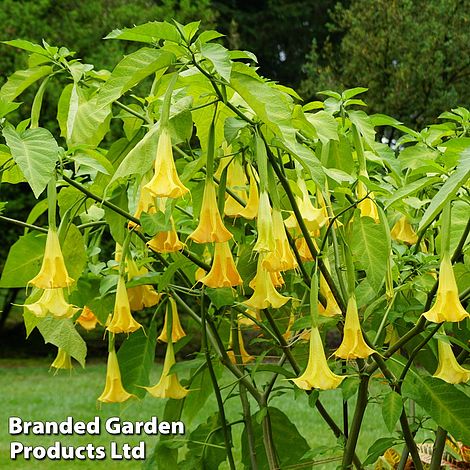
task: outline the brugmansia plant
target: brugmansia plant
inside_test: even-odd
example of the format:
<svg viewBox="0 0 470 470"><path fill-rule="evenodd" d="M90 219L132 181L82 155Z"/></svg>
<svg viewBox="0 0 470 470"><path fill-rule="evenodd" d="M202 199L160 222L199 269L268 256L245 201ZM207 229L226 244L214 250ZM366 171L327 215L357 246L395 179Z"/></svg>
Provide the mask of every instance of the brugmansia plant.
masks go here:
<svg viewBox="0 0 470 470"><path fill-rule="evenodd" d="M107 39L141 42L144 46L123 58L111 72L81 62L67 49L17 40L6 43L29 52L29 67L10 76L0 91L0 124L5 143L0 146L1 183L28 183L38 201L26 221L12 220L4 200L2 221L24 226L24 233L10 249L0 282L2 288L26 287L23 315L28 335L35 328L59 349L53 368L70 369L73 359L85 366L86 346L81 334L100 325L105 331L109 354L100 402L111 403L143 399L168 399L164 419L184 419L200 411L209 395L214 393L219 411L183 440L160 440L152 468L216 468L225 459L229 468L309 468L318 458L288 417L271 403L275 395L291 401L303 393L309 396L306 413L317 413L327 423L342 469L371 465L395 445L401 452L400 469L410 457L415 468L422 469L419 436L424 423L434 431L431 468L439 468L447 439L470 446L470 423L468 387L470 268L470 185L470 112L462 107L442 114L439 122L418 132L385 115L366 115L359 87L340 94L326 90L324 102L303 103L295 91L259 76L254 54L223 48L215 31L199 32L198 22L185 25L155 22L109 33ZM369 454L360 458L356 452L365 411L372 400L380 402L389 435L368 443ZM234 381L229 397L239 399L241 419L231 423L225 411L227 391L219 386L222 366ZM43 128L41 113L51 86L62 90L56 106L58 127ZM324 404L323 393L341 387L343 398L342 419L337 422ZM156 385L149 380L157 339L167 345L163 369ZM183 363L175 357L175 345L191 342L201 349L195 359ZM384 125L397 128L403 136L392 146L377 141L376 134ZM232 450L234 427L241 427L242 463L236 463ZM24 91L39 82L32 104L15 101ZM32 113L28 120L18 122L16 108ZM49 224L40 227L39 217L47 211Z"/></svg>

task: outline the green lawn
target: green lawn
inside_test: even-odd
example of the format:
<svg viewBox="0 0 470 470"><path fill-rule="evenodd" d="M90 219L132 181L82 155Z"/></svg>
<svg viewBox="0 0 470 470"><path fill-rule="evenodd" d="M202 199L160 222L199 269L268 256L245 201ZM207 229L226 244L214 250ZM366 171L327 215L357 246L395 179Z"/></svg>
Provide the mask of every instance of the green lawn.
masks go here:
<svg viewBox="0 0 470 470"><path fill-rule="evenodd" d="M104 420L109 417L118 415L123 419L131 421L146 420L153 416L162 417L166 400L147 398L141 401L135 401L128 406L112 405L97 406L96 398L102 391L105 373L105 364L91 363L83 370L75 368L70 375L66 370L55 376L47 370L49 363L42 360L0 360L0 381L2 401L0 412L0 466L1 470L23 469L78 468L96 470L116 467L108 461L69 461L65 462L41 461L9 460L9 447L11 441L18 440L26 445L52 445L56 439L52 436L22 436L18 438L8 435L8 416L18 416L25 420L52 420L61 421L72 415L77 420L89 421L95 416L100 416ZM294 401L291 394L274 398L270 403L286 413L312 448L327 446L331 449L336 445L336 439L315 411L308 404L306 395L298 392ZM390 435L383 424L379 405L372 402L368 409L360 438L359 455L364 458L368 448L378 437ZM82 445L90 442L108 447L110 441L114 440L120 443L136 444L143 439L147 442L147 455L150 455L156 440L156 436L110 436L104 433L99 436L61 436L61 442L65 445ZM340 424L341 420L341 390L322 392L321 398L324 405ZM187 429L190 432L216 410L215 400L212 395ZM227 402L227 420L234 421L240 419L238 408L238 400L233 398ZM235 454L236 459L240 460L240 426L236 426L234 434ZM139 469L139 464L134 462L119 461L119 469ZM327 464L317 464L314 469L336 469L338 461ZM227 373L221 380L222 386L234 381ZM154 380L158 377L160 367L155 365ZM318 460L332 456L319 455Z"/></svg>

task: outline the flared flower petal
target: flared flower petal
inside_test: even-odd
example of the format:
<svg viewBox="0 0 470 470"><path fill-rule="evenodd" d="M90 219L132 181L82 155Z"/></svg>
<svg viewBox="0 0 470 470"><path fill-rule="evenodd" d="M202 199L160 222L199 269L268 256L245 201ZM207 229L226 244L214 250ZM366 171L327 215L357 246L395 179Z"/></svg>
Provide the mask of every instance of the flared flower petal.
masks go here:
<svg viewBox="0 0 470 470"><path fill-rule="evenodd" d="M85 306L84 307L81 314L78 318L77 321L85 330L89 331L93 330L96 326L98 322L97 318L89 307Z"/></svg>
<svg viewBox="0 0 470 470"><path fill-rule="evenodd" d="M164 342L168 342L168 338L167 333L168 329L168 308L171 308L172 318L172 342L175 343L185 336L187 336L183 329L180 322L176 302L171 296L169 299L169 305L167 304L166 308L167 310L165 316L163 328L162 332L158 338L158 340Z"/></svg>
<svg viewBox="0 0 470 470"><path fill-rule="evenodd" d="M323 390L334 389L338 387L344 379L345 377L339 376L333 373L329 367L326 359L321 339L320 333L317 327L313 327L310 333L309 357L306 369L302 375L295 379L291 379L298 387L305 390L318 389Z"/></svg>
<svg viewBox="0 0 470 470"><path fill-rule="evenodd" d="M100 402L107 403L118 403L123 402L131 398L135 397L135 395L128 393L124 388L122 384L120 370L117 356L115 350L109 352L108 357L106 379L105 387L102 393L98 399Z"/></svg>
<svg viewBox="0 0 470 470"><path fill-rule="evenodd" d="M173 219L171 218L172 231L158 232L147 244L148 247L155 252L160 253L170 253L182 250L185 246L183 242L180 241L177 233L175 229Z"/></svg>
<svg viewBox="0 0 470 470"><path fill-rule="evenodd" d="M414 231L406 216L402 216L394 225L390 232L392 239L411 245L415 244L418 239L417 235Z"/></svg>
<svg viewBox="0 0 470 470"><path fill-rule="evenodd" d="M440 323L445 321L452 322L459 322L470 316L470 315L463 307L460 301L458 289L450 257L449 255L444 254L440 266L438 285L436 300L432 308L423 314L426 319L435 323Z"/></svg>
<svg viewBox="0 0 470 470"><path fill-rule="evenodd" d="M214 242L221 243L227 241L232 238L232 234L226 228L221 218L217 204L215 184L209 181L205 185L198 227L189 235L189 238L193 240L197 243L210 243Z"/></svg>
<svg viewBox="0 0 470 470"><path fill-rule="evenodd" d="M228 242L224 242L220 243L215 243L214 257L211 269L207 275L199 279L200 282L209 287L214 288L232 287L243 284L243 281L238 272L229 246Z"/></svg>
<svg viewBox="0 0 470 470"><path fill-rule="evenodd" d="M297 267L297 263L289 244L287 237L281 212L278 210L274 210L272 215L274 244L274 250L266 256L263 262L263 266L269 271L286 271Z"/></svg>
<svg viewBox="0 0 470 470"><path fill-rule="evenodd" d="M28 283L42 289L47 289L68 287L72 285L74 281L68 274L61 249L58 234L56 228L49 228L46 241L45 251L41 268L39 273Z"/></svg>
<svg viewBox="0 0 470 470"><path fill-rule="evenodd" d="M172 342L168 342L162 374L158 383L151 387L144 387L153 397L160 398L183 399L190 391L181 385L176 374L175 373L171 374L169 372L171 368L175 363L175 356Z"/></svg>
<svg viewBox="0 0 470 470"><path fill-rule="evenodd" d="M366 358L375 352L374 350L367 345L363 337L360 325L356 300L354 296L351 296L348 302L343 333L343 340L341 344L334 354L336 356L348 360L360 358Z"/></svg>
<svg viewBox="0 0 470 470"><path fill-rule="evenodd" d="M463 367L458 363L453 352L450 344L441 340L438 340L438 356L439 360L437 369L433 376L452 384L464 383L470 380L470 370Z"/></svg>
<svg viewBox="0 0 470 470"><path fill-rule="evenodd" d="M169 129L165 127L161 131L159 138L156 157L154 167L155 172L150 182L144 186L153 196L158 197L179 198L189 191L180 180L176 170L174 161L170 134Z"/></svg>
<svg viewBox="0 0 470 470"><path fill-rule="evenodd" d="M121 275L118 280L113 316L111 320L107 326L107 330L113 333L131 333L142 327L141 324L134 320L131 313L129 301L124 279Z"/></svg>
<svg viewBox="0 0 470 470"><path fill-rule="evenodd" d="M58 348L58 352L56 357L51 365L51 367L52 367L56 369L72 369L73 367L71 360L71 356L64 350L62 348Z"/></svg>
<svg viewBox="0 0 470 470"><path fill-rule="evenodd" d="M291 298L283 296L276 290L270 273L263 266L263 260L265 255L261 254L258 259L257 272L254 280L254 291L251 297L243 303L249 307L255 309L262 309L270 307L279 308L283 306Z"/></svg>
<svg viewBox="0 0 470 470"><path fill-rule="evenodd" d="M59 318L71 318L80 309L66 302L62 288L58 288L56 289L45 289L38 301L31 304L24 305L25 308L38 317L43 317L50 315Z"/></svg>
<svg viewBox="0 0 470 470"><path fill-rule="evenodd" d="M227 171L227 177L226 186L243 201L247 202L247 193L244 189L240 189L247 185L246 177L241 162L236 158L234 158L229 165ZM231 195L227 195L224 207L224 212L227 217L236 217L240 216L240 212L245 208L235 199Z"/></svg>

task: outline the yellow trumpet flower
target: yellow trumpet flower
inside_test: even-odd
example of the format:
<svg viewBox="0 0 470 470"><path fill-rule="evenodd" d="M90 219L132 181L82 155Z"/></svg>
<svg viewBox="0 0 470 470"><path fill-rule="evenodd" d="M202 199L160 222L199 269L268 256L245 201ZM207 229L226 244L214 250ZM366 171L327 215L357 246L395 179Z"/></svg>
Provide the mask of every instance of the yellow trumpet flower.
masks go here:
<svg viewBox="0 0 470 470"><path fill-rule="evenodd" d="M169 253L179 251L183 249L185 245L179 240L178 235L175 229L173 218L171 217L170 219L172 227L172 230L158 233L148 242L147 241L147 246L154 251L158 253Z"/></svg>
<svg viewBox="0 0 470 470"><path fill-rule="evenodd" d="M98 322L97 318L90 308L86 306L84 306L84 307L81 314L78 318L77 321L85 330L89 331L93 330L96 326Z"/></svg>
<svg viewBox="0 0 470 470"><path fill-rule="evenodd" d="M153 286L149 285L141 285L135 287L127 288L127 293L131 311L139 311L146 307L150 307L155 305L159 302L161 295L156 292ZM130 280L137 276L145 275L148 271L143 265L140 270L133 259L129 258L127 260L127 266L128 280Z"/></svg>
<svg viewBox="0 0 470 470"><path fill-rule="evenodd" d="M168 342L167 332L168 322L168 308L171 308L172 318L172 342L175 343L186 335L182 327L180 322L176 303L174 299L170 296L169 301L170 306L166 305L166 311L163 328L162 332L157 339L163 342Z"/></svg>
<svg viewBox="0 0 470 470"><path fill-rule="evenodd" d="M201 278L199 281L207 286L213 288L232 287L243 284L243 281L238 272L228 243L229 242L215 243L214 257L211 269L208 274Z"/></svg>
<svg viewBox="0 0 470 470"><path fill-rule="evenodd" d="M116 297L112 319L107 326L107 330L113 333L132 333L143 326L136 321L135 321L131 314L130 306L124 278L120 275L119 277L117 285Z"/></svg>
<svg viewBox="0 0 470 470"><path fill-rule="evenodd" d="M254 251L261 253L270 252L274 251L275 247L273 228L273 223L271 211L271 207L268 193L264 190L260 196L257 223L257 240L253 248Z"/></svg>
<svg viewBox="0 0 470 470"><path fill-rule="evenodd" d="M361 214L361 217L369 217L373 219L375 223L379 223L380 220L377 207L374 198L373 192L370 192L368 197L357 204L357 206L360 210ZM359 181L357 187L357 195L358 199L363 199L367 194L367 188L362 181ZM364 175L367 176L367 174Z"/></svg>
<svg viewBox="0 0 470 470"><path fill-rule="evenodd" d="M284 223L281 212L278 210L274 209L272 217L274 244L274 250L267 255L263 262L263 266L269 271L284 271L296 268L298 266L289 244L285 230Z"/></svg>
<svg viewBox="0 0 470 470"><path fill-rule="evenodd" d="M169 372L171 368L175 363L175 356L172 342L168 342L163 368L162 374L158 383L151 387L143 387L154 397L161 398L183 399L190 391L181 385L176 374L174 373L170 374Z"/></svg>
<svg viewBox="0 0 470 470"><path fill-rule="evenodd" d="M232 238L232 234L225 227L219 212L217 204L215 184L211 181L207 181L205 186L200 214L200 218L198 226L188 237L192 239L197 243L208 243L215 242L220 243L228 240Z"/></svg>
<svg viewBox="0 0 470 470"><path fill-rule="evenodd" d="M206 264L210 265L211 263L212 257L207 245L206 245L203 252L202 259ZM195 271L195 281L198 282L207 275L207 271L200 267Z"/></svg>
<svg viewBox="0 0 470 470"><path fill-rule="evenodd" d="M256 180L255 171L250 164L248 166L249 180L250 182L249 187L249 191L248 200L246 206L239 212L239 216L251 220L257 217L258 212L259 200L259 195L258 188Z"/></svg>
<svg viewBox="0 0 470 470"><path fill-rule="evenodd" d="M300 238L299 238L295 241L295 245L302 261L306 262L314 260L314 258L312 254L304 237ZM316 244L314 240L313 241L313 242L316 247Z"/></svg>
<svg viewBox="0 0 470 470"><path fill-rule="evenodd" d="M320 275L320 293L326 298L327 302L326 308L319 302L319 312L321 316L330 317L342 314L341 313L341 310L338 305L328 284L325 279L323 275ZM325 256L324 263L328 270L330 270L329 261Z"/></svg>
<svg viewBox="0 0 470 470"><path fill-rule="evenodd" d="M320 333L317 327L313 327L310 333L309 357L306 369L302 375L295 379L291 379L300 389L309 390L316 388L322 390L334 389L338 387L344 379L345 377L334 374L329 367L326 358L321 339Z"/></svg>
<svg viewBox="0 0 470 470"><path fill-rule="evenodd" d="M59 347L58 350L56 357L51 365L51 367L55 368L56 369L72 369L73 367L71 360L71 357L66 351Z"/></svg>
<svg viewBox="0 0 470 470"><path fill-rule="evenodd" d="M145 185L141 187L140 194L137 206L133 217L140 219L143 212L150 214L153 214L157 212L155 201L155 197ZM133 228L137 226L137 224L129 220L128 225L129 229Z"/></svg>
<svg viewBox="0 0 470 470"><path fill-rule="evenodd" d="M158 197L178 198L185 194L189 191L180 180L176 170L173 155L170 132L168 128L164 127L161 131L159 138L156 157L154 165L155 173L151 180L144 186L153 196Z"/></svg>
<svg viewBox="0 0 470 470"><path fill-rule="evenodd" d="M237 322L237 329L238 341L240 352L240 356L236 355L233 349L233 336L232 329L230 329L230 333L229 346L227 352L228 357L233 364L239 364L237 359L241 359L241 364L246 364L253 361L254 357L247 352L245 348L242 333Z"/></svg>
<svg viewBox="0 0 470 470"><path fill-rule="evenodd" d="M470 380L470 370L463 367L458 363L452 350L451 345L444 341L438 340L438 352L439 360L437 369L433 376L452 384L464 383Z"/></svg>
<svg viewBox="0 0 470 470"><path fill-rule="evenodd" d="M259 328L255 322L250 318L244 315L240 314L238 317L238 321L239 325L244 326L250 326L250 327L254 326L257 328ZM257 309L247 309L246 311L251 317L255 318L258 322L262 322L261 316L260 315L260 311Z"/></svg>
<svg viewBox="0 0 470 470"><path fill-rule="evenodd" d="M68 275L60 245L58 234L56 228L49 228L47 235L44 255L40 272L28 283L42 289L48 289L68 287L72 285L74 280L68 276Z"/></svg>
<svg viewBox="0 0 470 470"><path fill-rule="evenodd" d="M247 183L243 167L238 159L234 158L227 168L227 179L226 186L243 201L247 201L247 194L245 190L238 188L246 186ZM227 195L224 208L225 215L229 217L236 217L240 216L240 212L245 208L241 204L230 195Z"/></svg>
<svg viewBox="0 0 470 470"><path fill-rule="evenodd" d="M343 340L341 344L334 354L336 356L347 360L359 358L366 358L375 351L366 344L363 337L360 325L356 300L355 296L353 294L349 299L346 313L343 336Z"/></svg>
<svg viewBox="0 0 470 470"><path fill-rule="evenodd" d="M98 399L100 402L107 403L118 403L123 402L135 396L135 395L128 393L124 388L122 384L120 369L116 353L113 349L108 355L106 379L104 390Z"/></svg>
<svg viewBox="0 0 470 470"><path fill-rule="evenodd" d="M44 317L49 314L50 315L59 318L71 318L80 309L66 302L62 288L55 288L53 289L45 289L38 301L33 303L24 305L25 308L38 317Z"/></svg>
<svg viewBox="0 0 470 470"><path fill-rule="evenodd" d="M260 254L258 259L257 272L254 279L254 291L251 297L243 303L249 307L255 309L262 309L270 307L280 308L291 298L283 296L276 291L271 274L263 266L263 262L265 255Z"/></svg>
<svg viewBox="0 0 470 470"><path fill-rule="evenodd" d="M402 216L394 225L390 232L392 239L403 242L407 244L412 245L416 243L418 239L417 235L414 231L406 216Z"/></svg>
<svg viewBox="0 0 470 470"><path fill-rule="evenodd" d="M435 323L440 323L445 321L452 322L459 322L470 316L468 312L463 307L460 301L458 289L454 274L450 257L448 254L444 254L440 265L438 285L436 300L432 308L423 314L426 319Z"/></svg>

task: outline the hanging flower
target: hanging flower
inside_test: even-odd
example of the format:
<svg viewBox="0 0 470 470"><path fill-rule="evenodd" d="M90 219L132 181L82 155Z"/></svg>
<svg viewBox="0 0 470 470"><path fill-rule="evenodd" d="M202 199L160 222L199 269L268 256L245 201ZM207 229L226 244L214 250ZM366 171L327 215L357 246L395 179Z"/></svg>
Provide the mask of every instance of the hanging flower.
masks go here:
<svg viewBox="0 0 470 470"><path fill-rule="evenodd" d="M295 241L295 245L302 261L304 262L313 261L314 259L313 255L312 254L304 237L300 238L299 238ZM312 240L314 244L315 245L316 245L314 240Z"/></svg>
<svg viewBox="0 0 470 470"><path fill-rule="evenodd" d="M176 373L169 373L170 370L175 363L175 356L172 342L168 342L163 368L162 374L158 383L151 387L144 387L153 397L160 398L182 399L190 392L185 387L181 386Z"/></svg>
<svg viewBox="0 0 470 470"><path fill-rule="evenodd" d="M122 384L118 360L116 353L113 349L108 354L107 370L105 387L103 392L98 399L100 402L107 403L118 403L123 402L135 396L135 395L128 393L124 388Z"/></svg>
<svg viewBox="0 0 470 470"><path fill-rule="evenodd" d="M240 314L238 318L238 322L240 326L246 326L259 328L255 321L250 318L247 316ZM262 320L259 309L246 309L246 313L248 314L259 322L260 322L261 324Z"/></svg>
<svg viewBox="0 0 470 470"><path fill-rule="evenodd" d="M180 322L177 307L175 300L171 297L169 297L169 305L166 306L166 311L163 328L162 332L157 339L163 342L168 342L167 332L168 322L168 308L171 308L172 318L172 342L175 343L185 336L187 336L183 329Z"/></svg>
<svg viewBox="0 0 470 470"><path fill-rule="evenodd" d="M353 294L349 299L346 313L343 336L343 340L341 344L334 354L336 356L347 360L359 358L366 358L375 352L375 351L366 344L363 337L359 320L357 305L355 297Z"/></svg>
<svg viewBox="0 0 470 470"><path fill-rule="evenodd" d="M168 128L164 127L161 131L159 138L156 157L154 167L155 172L150 182L144 186L153 196L158 197L178 198L185 194L189 191L180 180L177 173L174 161L170 133Z"/></svg>
<svg viewBox="0 0 470 470"><path fill-rule="evenodd" d="M228 231L224 225L219 212L217 204L215 184L211 181L207 181L205 186L200 214L200 218L198 226L188 237L192 239L197 243L208 243L215 242L220 243L228 240L232 238L232 234Z"/></svg>
<svg viewBox="0 0 470 470"><path fill-rule="evenodd" d="M248 166L249 180L250 180L248 200L246 205L239 213L240 217L251 220L257 217L258 212L259 200L259 195L258 188L255 175L255 171L250 164Z"/></svg>
<svg viewBox="0 0 470 470"><path fill-rule="evenodd" d="M342 313L330 288L323 275L321 273L320 278L320 292L325 298L327 302L326 308L319 302L319 311L320 315L327 317L332 317L338 315ZM324 258L324 263L329 271L329 263L327 258Z"/></svg>
<svg viewBox="0 0 470 470"><path fill-rule="evenodd" d="M151 307L155 305L159 302L161 295L156 292L153 286L149 285L140 285L135 287L127 288L128 300L132 311L139 311L146 307ZM139 269L133 258L127 258L127 265L128 281L135 277L145 275L149 271L143 266Z"/></svg>
<svg viewBox="0 0 470 470"><path fill-rule="evenodd" d="M470 380L470 370L464 368L458 363L453 353L451 345L444 341L438 339L438 352L439 360L437 369L433 376L452 384L464 383Z"/></svg>
<svg viewBox="0 0 470 470"><path fill-rule="evenodd" d="M460 301L458 289L456 282L450 257L448 254L444 254L440 266L438 286L436 300L432 308L423 314L426 319L435 323L440 323L445 321L452 322L459 322L470 316L463 307Z"/></svg>
<svg viewBox="0 0 470 470"><path fill-rule="evenodd" d="M416 243L418 239L417 235L414 231L406 216L402 216L394 225L390 232L392 239L403 242L407 244L412 245Z"/></svg>
<svg viewBox="0 0 470 470"><path fill-rule="evenodd" d="M152 192L144 185L140 190L140 194L136 210L134 214L134 218L140 219L143 212L150 214L154 214L157 211L155 203L155 198ZM138 226L132 221L128 221L128 228L130 229Z"/></svg>
<svg viewBox="0 0 470 470"><path fill-rule="evenodd" d="M131 333L142 327L142 325L135 321L131 314L128 296L125 285L125 281L123 277L119 276L117 287L116 296L113 315L111 320L107 326L107 330L113 333Z"/></svg>
<svg viewBox="0 0 470 470"><path fill-rule="evenodd" d="M295 316L294 309L292 309L290 313L289 318L288 324L286 330L282 335L286 341L288 341L292 335L292 327L295 321Z"/></svg>
<svg viewBox="0 0 470 470"><path fill-rule="evenodd" d="M251 297L243 303L251 308L258 309L262 309L270 307L279 308L283 306L289 299L289 297L282 296L275 289L271 275L263 266L263 260L265 255L261 254L258 259L257 272L254 280L254 291Z"/></svg>
<svg viewBox="0 0 470 470"><path fill-rule="evenodd" d="M357 190L357 198L363 200L356 205L360 209L361 217L369 217L373 219L375 223L379 223L380 220L377 207L374 198L373 192L370 192L367 198L364 199L363 198L367 195L367 188L362 181L358 181ZM367 176L367 174L364 175Z"/></svg>
<svg viewBox="0 0 470 470"><path fill-rule="evenodd" d="M264 190L260 196L257 223L257 240L253 248L254 251L261 253L261 252L266 253L272 252L275 248L273 229L273 223L271 211L271 207L268 193Z"/></svg>
<svg viewBox="0 0 470 470"><path fill-rule="evenodd" d="M45 251L41 268L39 273L28 283L42 289L47 289L68 287L72 285L74 280L68 276L68 275L60 245L58 234L56 228L49 228L47 235L46 242Z"/></svg>
<svg viewBox="0 0 470 470"><path fill-rule="evenodd" d="M241 357L241 363L246 364L253 361L254 357L249 354L246 350L244 345L243 338L241 331L238 324L237 322L236 330L237 328L238 342L240 352L240 356L236 356L236 355L233 349L233 333L231 328L230 333L229 346L227 352L228 357L233 364L239 364L237 359Z"/></svg>
<svg viewBox="0 0 470 470"><path fill-rule="evenodd" d="M85 330L89 331L93 330L96 326L98 322L97 318L94 314L89 307L85 306L84 307L81 314L78 318L77 321Z"/></svg>
<svg viewBox="0 0 470 470"><path fill-rule="evenodd" d="M38 301L33 303L24 305L25 308L38 317L44 317L49 314L50 315L59 318L72 318L76 312L80 309L72 305L67 302L64 297L64 293L62 288L55 288L53 289L45 289Z"/></svg>
<svg viewBox="0 0 470 470"><path fill-rule="evenodd" d="M72 369L73 367L71 360L71 357L66 351L59 347L57 355L51 366L52 367L56 369Z"/></svg>
<svg viewBox="0 0 470 470"><path fill-rule="evenodd" d="M307 366L303 374L299 377L295 379L291 379L300 389L309 390L316 388L322 390L334 389L338 387L345 377L339 376L333 373L329 367L326 359L321 339L320 333L317 327L313 327L310 333L309 357Z"/></svg>
<svg viewBox="0 0 470 470"><path fill-rule="evenodd" d="M170 253L182 250L185 245L179 240L178 235L175 229L174 224L173 218L170 218L172 230L158 233L147 243L147 246L155 252L160 253Z"/></svg>
<svg viewBox="0 0 470 470"><path fill-rule="evenodd" d="M227 168L227 175L226 186L243 201L247 201L247 194L245 190L238 188L246 186L247 183L243 167L238 159L234 158ZM227 195L224 208L225 215L229 217L236 217L240 216L240 212L245 208L235 199L231 195Z"/></svg>
<svg viewBox="0 0 470 470"><path fill-rule="evenodd" d="M269 271L284 271L296 268L297 264L296 260L293 254L288 241L281 212L275 209L273 212L272 218L274 242L274 250L267 255L263 262L263 266Z"/></svg>
<svg viewBox="0 0 470 470"><path fill-rule="evenodd" d="M228 242L215 243L214 257L211 269L208 274L201 278L200 282L211 288L233 287L242 284L243 282L237 270Z"/></svg>
<svg viewBox="0 0 470 470"><path fill-rule="evenodd" d="M202 259L206 264L210 265L211 263L212 257L207 245L206 245L203 252ZM195 281L198 282L207 275L207 271L200 267L198 267L195 272Z"/></svg>

